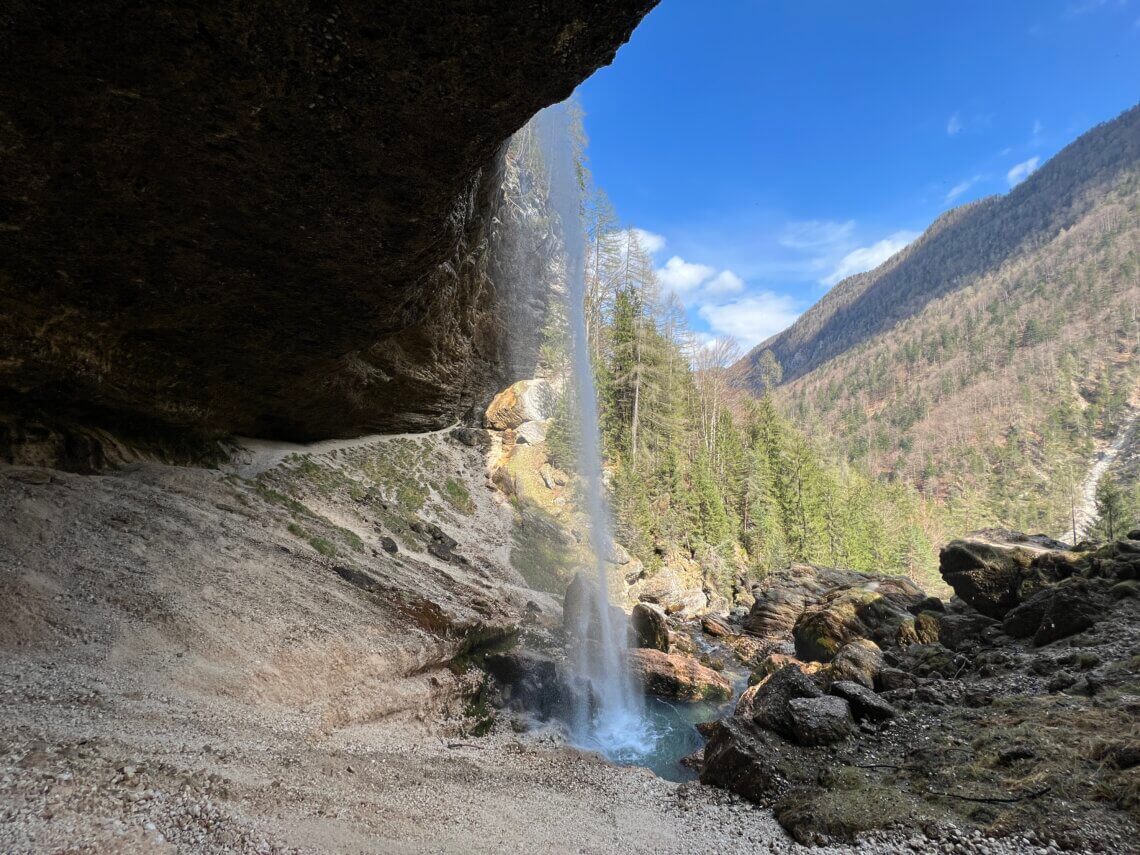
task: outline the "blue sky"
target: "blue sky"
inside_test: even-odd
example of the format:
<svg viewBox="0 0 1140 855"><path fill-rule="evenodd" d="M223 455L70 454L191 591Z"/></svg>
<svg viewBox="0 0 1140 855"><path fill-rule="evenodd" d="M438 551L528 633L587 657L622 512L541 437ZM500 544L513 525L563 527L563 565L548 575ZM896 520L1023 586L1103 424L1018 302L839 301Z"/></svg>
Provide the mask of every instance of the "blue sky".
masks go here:
<svg viewBox="0 0 1140 855"><path fill-rule="evenodd" d="M733 335L747 348L789 324L841 277L872 267L909 242L943 211L981 196L1004 192L1084 131L1140 101L1140 0L866 0L662 0L610 65L580 86L594 180L609 194L624 222L645 231L663 283L683 297L694 328L708 336Z"/></svg>

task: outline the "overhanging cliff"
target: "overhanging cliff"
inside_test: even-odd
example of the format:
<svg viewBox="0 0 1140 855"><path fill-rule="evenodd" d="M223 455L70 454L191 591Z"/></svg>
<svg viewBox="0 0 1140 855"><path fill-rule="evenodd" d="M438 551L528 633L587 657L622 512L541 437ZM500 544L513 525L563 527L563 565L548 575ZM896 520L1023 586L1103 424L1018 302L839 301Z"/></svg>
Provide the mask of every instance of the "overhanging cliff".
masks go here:
<svg viewBox="0 0 1140 855"><path fill-rule="evenodd" d="M511 298L493 276L489 250L501 144L540 107L563 99L592 71L608 62L655 0L610 0L341 3L258 0L205 5L165 0L143 4L14 3L0 21L0 409L138 430L175 427L203 434L241 433L299 439L436 427L453 420L505 378L498 307Z"/></svg>

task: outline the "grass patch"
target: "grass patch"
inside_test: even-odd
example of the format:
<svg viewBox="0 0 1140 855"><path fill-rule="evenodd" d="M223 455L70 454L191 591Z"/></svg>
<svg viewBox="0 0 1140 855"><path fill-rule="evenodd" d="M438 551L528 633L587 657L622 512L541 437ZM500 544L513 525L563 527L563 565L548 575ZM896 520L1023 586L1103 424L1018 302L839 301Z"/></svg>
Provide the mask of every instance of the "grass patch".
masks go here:
<svg viewBox="0 0 1140 855"><path fill-rule="evenodd" d="M258 483L255 488L258 495L263 499L268 502L285 508L296 516L314 516L313 512L301 502L274 489L263 483Z"/></svg>
<svg viewBox="0 0 1140 855"><path fill-rule="evenodd" d="M331 558L336 556L337 552L335 546L328 540L321 537L315 536L309 539L310 544L316 551L325 556Z"/></svg>
<svg viewBox="0 0 1140 855"><path fill-rule="evenodd" d="M469 515L475 512L475 504L466 486L454 478L449 478L444 482L443 493L444 498L454 509L463 514Z"/></svg>
<svg viewBox="0 0 1140 855"><path fill-rule="evenodd" d="M516 506L517 512L512 532L511 564L519 571L530 586L538 590L559 594L564 592L578 566L575 548L567 544L561 526L555 518L527 500L520 500Z"/></svg>
<svg viewBox="0 0 1140 855"><path fill-rule="evenodd" d="M305 529L295 522L290 522L287 527L288 531L295 536L302 539L308 539L308 534Z"/></svg>

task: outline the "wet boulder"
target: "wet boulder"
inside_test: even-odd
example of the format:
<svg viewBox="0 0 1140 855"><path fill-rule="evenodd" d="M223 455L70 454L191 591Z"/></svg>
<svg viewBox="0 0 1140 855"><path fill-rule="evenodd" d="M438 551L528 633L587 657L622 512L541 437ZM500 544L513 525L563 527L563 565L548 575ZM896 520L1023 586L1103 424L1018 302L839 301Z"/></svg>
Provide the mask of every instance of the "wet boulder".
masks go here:
<svg viewBox="0 0 1140 855"><path fill-rule="evenodd" d="M636 683L642 686L646 693L660 697L685 701L726 700L732 696L732 686L728 679L718 672L704 666L694 658L678 654L668 654L656 649L641 648L627 651L631 673Z"/></svg>
<svg viewBox="0 0 1140 855"><path fill-rule="evenodd" d="M543 720L556 717L572 703L572 692L560 674L557 664L552 658L534 652L519 650L502 653L489 654L485 659L483 668L499 682L504 703L508 706L534 715Z"/></svg>
<svg viewBox="0 0 1140 855"><path fill-rule="evenodd" d="M1003 630L1009 635L1020 638L1032 636L1035 645L1041 646L1078 633L1090 628L1104 615L1107 605L1107 598L1101 585L1083 578L1074 578L1039 591L1008 613L1002 623Z"/></svg>
<svg viewBox="0 0 1140 855"><path fill-rule="evenodd" d="M807 607L797 620L792 630L798 658L830 662L844 645L858 639L870 639L880 646L907 643L915 639L906 638L907 629L913 634L913 617L907 608L922 600L925 595L912 581L900 577L896 579L869 579L859 585L834 590Z"/></svg>
<svg viewBox="0 0 1140 855"><path fill-rule="evenodd" d="M670 644L668 622L663 609L656 605L645 603L638 603L633 607L630 617L630 621L637 647L659 650L666 653L670 652Z"/></svg>

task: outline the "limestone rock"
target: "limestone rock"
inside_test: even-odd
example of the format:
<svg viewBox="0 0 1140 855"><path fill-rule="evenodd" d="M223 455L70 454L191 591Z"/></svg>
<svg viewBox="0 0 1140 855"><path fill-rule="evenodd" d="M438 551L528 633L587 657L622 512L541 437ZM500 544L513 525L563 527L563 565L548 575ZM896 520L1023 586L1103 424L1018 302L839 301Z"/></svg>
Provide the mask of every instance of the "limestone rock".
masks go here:
<svg viewBox="0 0 1140 855"><path fill-rule="evenodd" d="M802 659L830 661L844 645L857 639L870 639L881 646L908 641L899 634L913 626L913 619L907 607L920 601L925 595L914 583L902 577L888 577L875 580L865 580L857 586L844 587L832 591L807 607L796 621L793 631L797 654Z"/></svg>
<svg viewBox="0 0 1140 855"><path fill-rule="evenodd" d="M1021 583L1034 559L1046 549L1044 545L1024 536L1008 532L978 533L970 538L952 541L940 550L940 574L960 598L984 615L999 620L1018 603Z"/></svg>
<svg viewBox="0 0 1140 855"><path fill-rule="evenodd" d="M644 603L638 603L633 607L630 617L630 622L638 647L659 650L668 654L670 648L668 622L663 609L656 605Z"/></svg>
<svg viewBox="0 0 1140 855"><path fill-rule="evenodd" d="M679 654L669 654L653 649L633 649L628 652L630 667L635 680L641 684L647 693L662 697L685 701L724 700L732 696L732 687L727 678L690 657Z"/></svg>
<svg viewBox="0 0 1140 855"><path fill-rule="evenodd" d="M797 698L790 700L788 705L793 737L798 744L807 746L826 745L842 741L854 733L854 723L849 705L843 697L835 696L821 696L808 698Z"/></svg>
<svg viewBox="0 0 1140 855"><path fill-rule="evenodd" d="M629 590L627 594L631 599L658 604L669 614L684 618L696 617L704 613L708 606L708 598L701 587L698 572L688 572L686 568L675 566L666 566L659 569L652 575L638 580Z"/></svg>
<svg viewBox="0 0 1140 855"><path fill-rule="evenodd" d="M1040 646L1081 632L1093 626L1104 615L1106 599L1102 587L1094 582L1077 577L1039 591L1008 613L1002 623L1003 631L1014 637L1033 637L1035 645Z"/></svg>
<svg viewBox="0 0 1140 855"><path fill-rule="evenodd" d="M714 615L705 615L701 620L702 630L707 634L712 636L721 638L730 636L734 634L731 626L724 620Z"/></svg>
<svg viewBox="0 0 1140 855"><path fill-rule="evenodd" d="M515 434L517 443L523 443L532 445L536 445L545 441L547 432L548 421L543 421L533 420L522 423L516 430Z"/></svg>
<svg viewBox="0 0 1140 855"><path fill-rule="evenodd" d="M484 416L484 426L494 430L518 430L524 423L544 420L552 414L555 393L550 383L542 379L519 380L495 396L488 407Z"/></svg>

